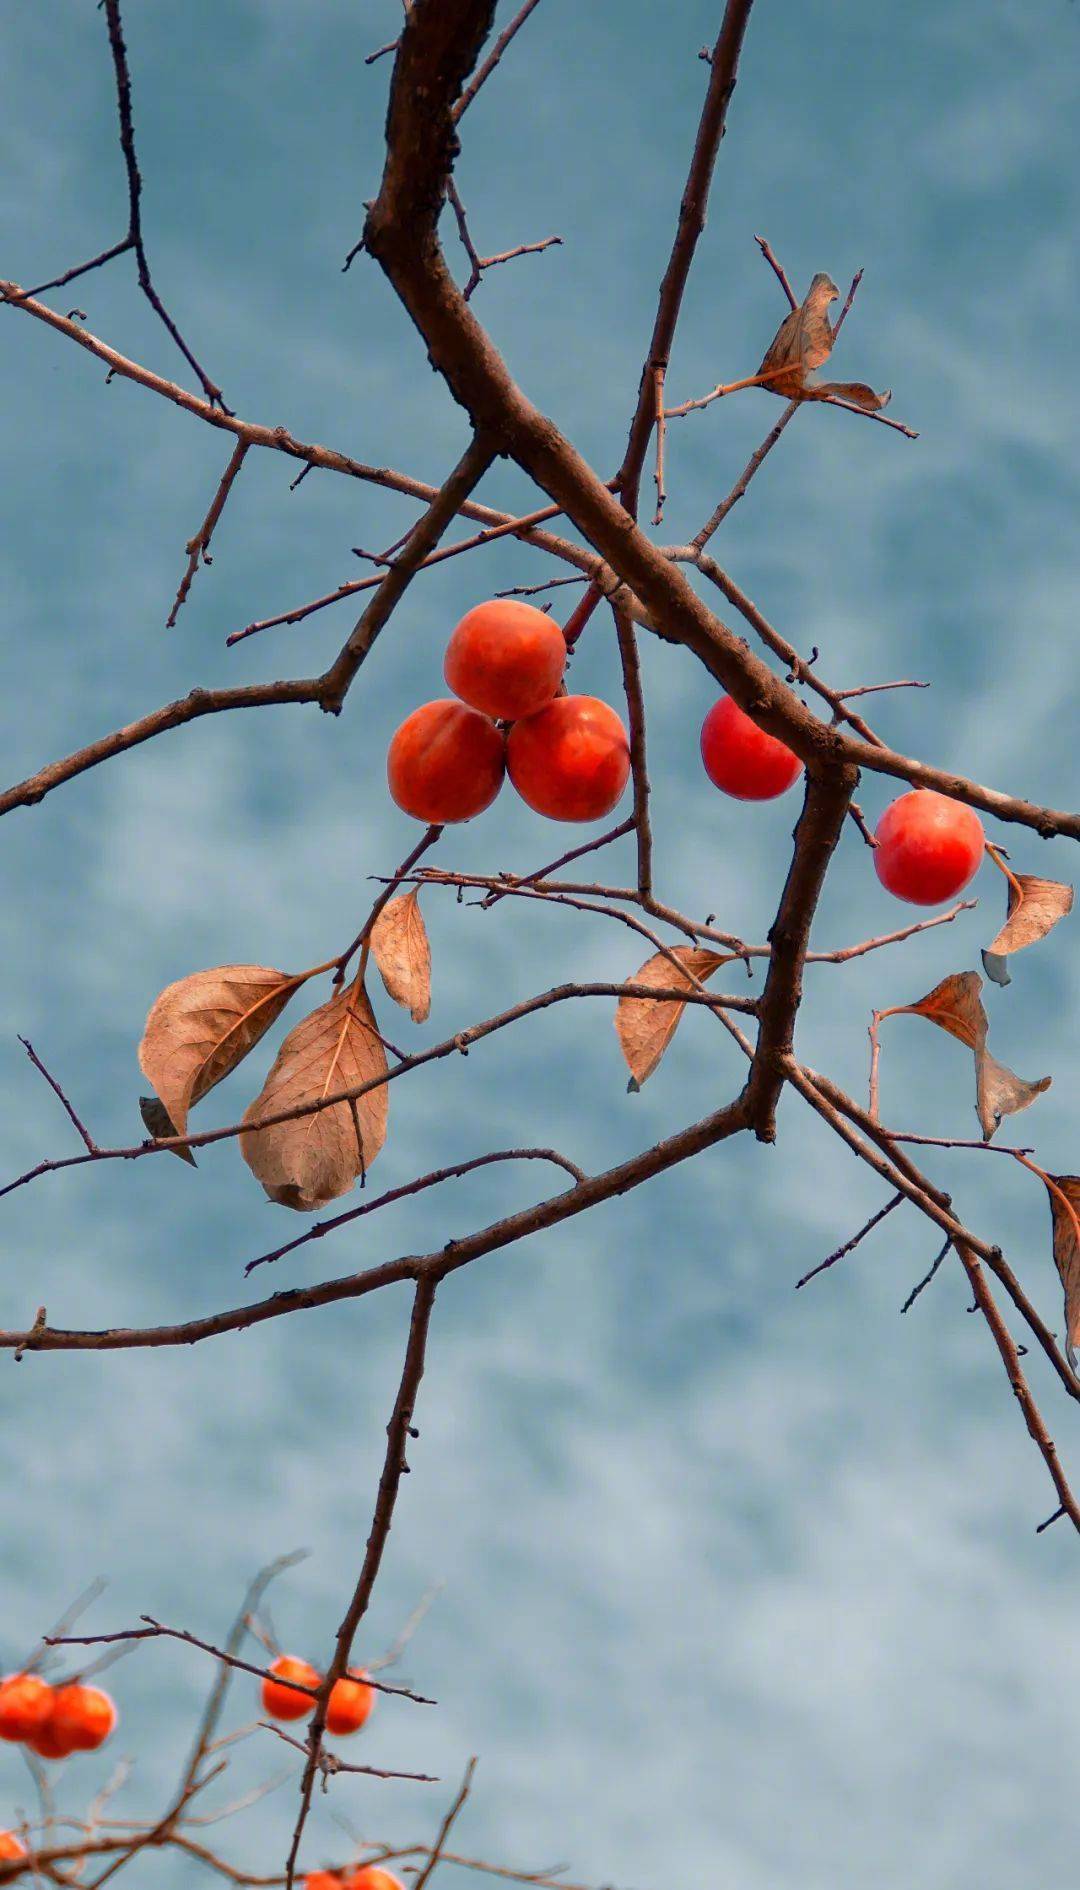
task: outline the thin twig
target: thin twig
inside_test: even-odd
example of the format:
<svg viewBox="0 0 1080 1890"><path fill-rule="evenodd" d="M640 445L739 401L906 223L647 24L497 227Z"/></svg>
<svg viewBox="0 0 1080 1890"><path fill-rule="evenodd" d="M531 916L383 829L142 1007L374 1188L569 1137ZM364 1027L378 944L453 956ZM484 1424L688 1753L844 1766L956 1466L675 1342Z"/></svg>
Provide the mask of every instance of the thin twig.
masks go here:
<svg viewBox="0 0 1080 1890"><path fill-rule="evenodd" d="M792 311L798 308L799 303L786 274L767 241L759 235L754 235L754 241L758 245L765 260L773 270L788 301Z"/></svg>
<svg viewBox="0 0 1080 1890"><path fill-rule="evenodd" d="M947 1237L926 1275L914 1287L900 1309L902 1315L907 1313L920 1295L930 1284L943 1263L953 1243L951 1237Z"/></svg>
<svg viewBox="0 0 1080 1890"><path fill-rule="evenodd" d="M836 1249L796 1282L796 1290L800 1289L819 1274L832 1267L849 1253L888 1215L906 1199L899 1191L880 1209L876 1211L852 1237Z"/></svg>
<svg viewBox="0 0 1080 1890"><path fill-rule="evenodd" d="M240 439L236 444L201 528L187 544L188 564L166 623L166 628L174 627L180 610L185 602L200 561L207 564L211 563L210 548L212 536L229 495L233 483L242 465L249 448L247 441Z"/></svg>
<svg viewBox="0 0 1080 1890"><path fill-rule="evenodd" d="M99 1153L99 1147L79 1117L73 1106L58 1082L51 1074L41 1060L30 1041L20 1035L18 1039L23 1046L30 1061L43 1077L58 1098L89 1153L94 1154Z"/></svg>

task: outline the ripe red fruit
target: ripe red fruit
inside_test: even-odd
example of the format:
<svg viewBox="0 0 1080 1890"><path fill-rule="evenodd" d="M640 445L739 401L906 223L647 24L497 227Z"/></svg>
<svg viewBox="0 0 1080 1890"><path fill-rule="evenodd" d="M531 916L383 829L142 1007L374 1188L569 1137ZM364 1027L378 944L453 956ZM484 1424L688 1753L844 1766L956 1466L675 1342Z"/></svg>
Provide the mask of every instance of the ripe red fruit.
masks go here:
<svg viewBox="0 0 1080 1890"><path fill-rule="evenodd" d="M67 1729L57 1726L51 1715L38 1730L24 1742L39 1756L52 1761L58 1761L68 1758L76 1748L74 1742Z"/></svg>
<svg viewBox="0 0 1080 1890"><path fill-rule="evenodd" d="M622 795L630 772L629 738L619 716L607 704L593 697L570 695L556 698L538 712L513 724L507 743L507 769L513 786L530 807L549 818L566 821L590 821L610 813Z"/></svg>
<svg viewBox="0 0 1080 1890"><path fill-rule="evenodd" d="M790 788L802 770L802 762L786 745L762 729L726 694L709 710L701 730L701 755L706 772L713 784L734 798L754 801L775 798Z"/></svg>
<svg viewBox="0 0 1080 1890"><path fill-rule="evenodd" d="M902 795L885 810L876 830L877 845L872 855L880 883L898 898L920 905L933 905L952 898L968 884L981 862L985 843L981 821L972 808L935 791L920 789Z"/></svg>
<svg viewBox="0 0 1080 1890"><path fill-rule="evenodd" d="M326 1730L334 1736L350 1735L362 1727L372 1711L375 1701L375 1690L367 1684L363 1673L350 1673L349 1677L340 1678L331 1689L326 1716Z"/></svg>
<svg viewBox="0 0 1080 1890"><path fill-rule="evenodd" d="M442 699L419 706L398 728L390 744L387 763L388 783L392 798L404 811L430 825L470 820L491 804L501 787L505 764L505 740L492 719L452 699Z"/></svg>
<svg viewBox="0 0 1080 1890"><path fill-rule="evenodd" d="M314 1698L293 1688L276 1685L272 1679L263 1679L261 1692L262 1704L266 1713L272 1717L288 1721L299 1720L309 1715L314 1707ZM321 1677L317 1670L303 1659L291 1656L280 1656L270 1666L270 1673L316 1691L321 1683Z"/></svg>
<svg viewBox="0 0 1080 1890"><path fill-rule="evenodd" d="M114 1702L104 1690L94 1687L74 1684L57 1689L54 1698L50 1730L57 1738L68 1742L72 1750L89 1751L99 1748L115 1729L118 1716Z"/></svg>
<svg viewBox="0 0 1080 1890"><path fill-rule="evenodd" d="M26 1858L28 1854L25 1847L13 1831L0 1832L0 1861L15 1861Z"/></svg>
<svg viewBox="0 0 1080 1890"><path fill-rule="evenodd" d="M453 631L445 654L444 677L451 690L465 702L490 717L514 721L537 711L554 697L562 678L568 652L561 629L547 614L527 604L508 599L487 601L468 612Z"/></svg>
<svg viewBox="0 0 1080 1890"><path fill-rule="evenodd" d="M405 1890L401 1880L385 1869L376 1865L367 1865L347 1880L341 1890Z"/></svg>
<svg viewBox="0 0 1080 1890"><path fill-rule="evenodd" d="M304 1890L344 1890L340 1879L331 1872L319 1870L305 1876Z"/></svg>
<svg viewBox="0 0 1080 1890"><path fill-rule="evenodd" d="M0 1685L0 1738L10 1741L25 1741L41 1729L51 1716L53 1703L53 1692L49 1684L35 1674L13 1674L4 1678Z"/></svg>

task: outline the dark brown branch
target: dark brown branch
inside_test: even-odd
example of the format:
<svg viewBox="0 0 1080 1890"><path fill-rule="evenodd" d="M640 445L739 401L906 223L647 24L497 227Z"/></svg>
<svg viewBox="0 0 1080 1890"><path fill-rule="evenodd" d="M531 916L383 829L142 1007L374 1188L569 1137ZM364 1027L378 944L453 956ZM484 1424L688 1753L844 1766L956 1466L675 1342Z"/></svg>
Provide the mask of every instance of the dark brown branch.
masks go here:
<svg viewBox="0 0 1080 1890"><path fill-rule="evenodd" d="M676 232L660 292L656 318L640 382L638 399L617 484L625 509L635 515L641 472L655 418L654 395L656 371L666 370L692 262L705 222L709 191L719 147L725 133L727 114L736 81L738 65L753 0L727 0L721 28L709 61L709 83L680 207Z"/></svg>
<svg viewBox="0 0 1080 1890"><path fill-rule="evenodd" d="M474 437L448 479L414 527L339 654L320 680L320 707L337 713L354 678L411 580L494 459L496 451L494 440L479 434Z"/></svg>
<svg viewBox="0 0 1080 1890"><path fill-rule="evenodd" d="M309 1757L303 1773L300 1808L286 1865L286 1885L292 1890L299 1849L319 1768L329 1697L336 1682L346 1674L356 1633L367 1611L389 1534L402 1478L408 1472L407 1451L409 1438L415 1435L412 1421L425 1363L427 1339L440 1275L433 1269L417 1279L399 1390L387 1428L387 1446L363 1562L353 1595L338 1632L334 1652L316 1698L315 1710L308 1731Z"/></svg>
<svg viewBox="0 0 1080 1890"><path fill-rule="evenodd" d="M777 913L768 937L772 955L758 1007L759 1033L748 1087L757 1138L763 1141L775 1140L775 1110L792 1057L794 1025L802 994L802 979L810 928L832 854L838 842L857 777L852 769L822 780L808 771L804 804L795 832L792 858Z"/></svg>
<svg viewBox="0 0 1080 1890"><path fill-rule="evenodd" d="M652 839L649 808L650 789L647 766L645 714L639 655L634 627L628 616L618 606L613 606L629 725L630 751L634 798L634 826L636 835L638 892L647 907L652 895Z"/></svg>
<svg viewBox="0 0 1080 1890"><path fill-rule="evenodd" d="M977 1256L964 1242L957 1242L956 1246L977 1303L992 1333L1012 1389L1021 1410L1027 1430L1043 1458L1063 1509L1080 1533L1080 1508L1061 1466L1056 1446L1049 1433L1022 1371L1016 1345L996 1304Z"/></svg>

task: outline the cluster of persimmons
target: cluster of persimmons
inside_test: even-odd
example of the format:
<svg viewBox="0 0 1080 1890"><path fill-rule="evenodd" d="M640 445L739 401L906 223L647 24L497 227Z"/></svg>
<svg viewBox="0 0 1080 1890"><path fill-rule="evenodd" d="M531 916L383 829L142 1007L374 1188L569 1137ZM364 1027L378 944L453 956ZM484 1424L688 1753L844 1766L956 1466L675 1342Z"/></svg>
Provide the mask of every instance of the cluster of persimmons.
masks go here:
<svg viewBox="0 0 1080 1890"><path fill-rule="evenodd" d="M25 1745L38 1756L50 1760L63 1760L76 1751L94 1751L106 1741L117 1725L117 1711L113 1700L104 1690L76 1682L54 1687L35 1672L22 1672L9 1675L0 1682L0 1739Z"/></svg>
<svg viewBox="0 0 1080 1890"><path fill-rule="evenodd" d="M270 1665L269 1674L276 1677L263 1679L261 1693L263 1709L271 1717L286 1721L295 1721L308 1717L314 1709L316 1692L322 1683L322 1677L316 1668L304 1659L289 1655L281 1655ZM326 1731L337 1737L353 1734L365 1724L375 1703L375 1691L361 1670L337 1680L330 1692L326 1716Z"/></svg>
<svg viewBox="0 0 1080 1890"><path fill-rule="evenodd" d="M630 773L630 743L622 721L610 706L593 696L566 694L562 681L568 650L560 627L544 612L515 600L493 599L470 610L452 632L445 656L444 677L455 696L428 702L411 713L394 734L387 757L391 798L408 814L433 826L469 820L492 804L507 774L520 796L535 812L561 821L590 821L608 815L624 793ZM973 877L985 850L982 823L972 809L930 789L915 789L897 798L884 813L875 834L874 863L880 883L894 896L918 905L933 905L955 897ZM726 694L709 710L700 733L701 756L707 776L718 789L741 801L770 800L786 792L802 773L802 762L784 743L761 728Z"/></svg>

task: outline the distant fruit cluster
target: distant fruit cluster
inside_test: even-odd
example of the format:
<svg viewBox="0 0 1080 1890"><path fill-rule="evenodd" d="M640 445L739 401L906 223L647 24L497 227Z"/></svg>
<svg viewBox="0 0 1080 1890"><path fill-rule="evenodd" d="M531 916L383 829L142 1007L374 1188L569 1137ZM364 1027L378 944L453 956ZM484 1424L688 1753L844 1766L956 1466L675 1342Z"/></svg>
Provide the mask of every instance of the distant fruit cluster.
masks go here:
<svg viewBox="0 0 1080 1890"><path fill-rule="evenodd" d="M100 1688L74 1683L55 1688L36 1673L14 1673L0 1681L0 1738L25 1745L39 1756L49 1760L62 1760L75 1752L96 1750L109 1738L117 1723L117 1710L111 1697Z"/></svg>
<svg viewBox="0 0 1080 1890"><path fill-rule="evenodd" d="M592 696L560 694L567 653L562 630L542 611L517 601L496 599L477 606L463 617L449 638L443 674L455 697L428 702L411 713L393 735L386 770L391 797L406 813L432 826L467 821L487 808L498 794L505 772L522 799L536 812L559 821L588 822L609 814L625 790L630 770L629 738L620 718L607 704Z"/></svg>
<svg viewBox="0 0 1080 1890"><path fill-rule="evenodd" d="M401 1880L380 1866L370 1865L361 1868L357 1873L342 1877L335 1873L321 1870L308 1874L305 1880L304 1890L405 1890Z"/></svg>
<svg viewBox="0 0 1080 1890"><path fill-rule="evenodd" d="M263 1679L261 1693L263 1709L271 1717L286 1721L304 1719L314 1710L314 1696L322 1682L322 1677L316 1668L299 1657L282 1655L271 1664L269 1673L278 1679ZM349 1675L338 1680L330 1692L326 1718L326 1730L335 1737L351 1735L360 1729L369 1717L375 1702L375 1692L363 1673L350 1671ZM293 1682L291 1686L277 1684L281 1681ZM301 1693L297 1688L311 1689Z"/></svg>
<svg viewBox="0 0 1080 1890"><path fill-rule="evenodd" d="M875 833L874 864L880 883L897 898L919 905L933 905L953 898L968 885L982 860L985 842L981 820L970 807L932 790L920 789L903 794L887 808ZM729 696L723 696L707 714L701 730L701 753L705 771L715 786L734 798L749 801L773 799L790 789L802 771L802 762L786 745L760 728Z"/></svg>

